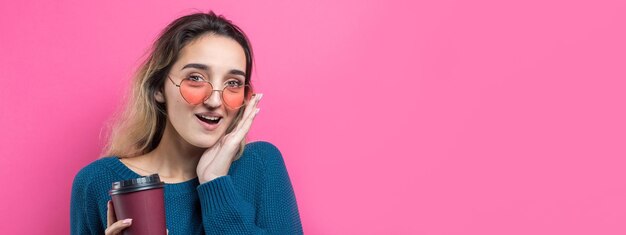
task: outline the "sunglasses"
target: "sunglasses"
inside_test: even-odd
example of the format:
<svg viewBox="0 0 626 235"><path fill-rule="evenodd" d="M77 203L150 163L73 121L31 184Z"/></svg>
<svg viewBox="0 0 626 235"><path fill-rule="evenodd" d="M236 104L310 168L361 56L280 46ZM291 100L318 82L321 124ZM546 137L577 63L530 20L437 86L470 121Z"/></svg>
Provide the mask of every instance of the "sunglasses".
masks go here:
<svg viewBox="0 0 626 235"><path fill-rule="evenodd" d="M197 105L205 102L211 95L213 91L217 91L221 93L221 99L227 108L233 110L238 109L245 105L248 100L254 95L246 91L249 85L245 85L238 81L229 81L222 90L214 90L212 83L198 76L191 76L184 78L178 85L168 76L169 80L176 86L179 88L180 93L186 102L192 105Z"/></svg>

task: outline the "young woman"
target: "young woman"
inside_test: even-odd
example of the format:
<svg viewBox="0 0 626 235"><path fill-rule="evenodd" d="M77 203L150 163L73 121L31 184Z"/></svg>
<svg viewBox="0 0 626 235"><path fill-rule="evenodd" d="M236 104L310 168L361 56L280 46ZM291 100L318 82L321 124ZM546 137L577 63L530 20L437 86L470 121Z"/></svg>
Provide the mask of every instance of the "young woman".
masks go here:
<svg viewBox="0 0 626 235"><path fill-rule="evenodd" d="M253 63L253 56L249 41L243 32L228 20L211 12L184 16L169 24L155 42L151 52L135 77L131 98L119 122L114 128L103 158L95 161L82 169L76 176L73 183L71 203L71 234L118 234L132 225L132 218L116 218L110 204L109 191L113 182L157 173L166 184L164 190L167 228L170 234L302 234L302 228L296 201L292 186L280 152L275 146L267 142L245 143L245 136L259 111L258 104L263 94L254 94L250 81Z"/></svg>

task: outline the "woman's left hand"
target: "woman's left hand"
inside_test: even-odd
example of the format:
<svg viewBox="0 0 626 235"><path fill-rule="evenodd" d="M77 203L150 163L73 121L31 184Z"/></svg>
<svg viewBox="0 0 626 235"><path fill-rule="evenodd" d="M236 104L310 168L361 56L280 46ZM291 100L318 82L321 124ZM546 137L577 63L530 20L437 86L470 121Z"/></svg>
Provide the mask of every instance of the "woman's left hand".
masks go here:
<svg viewBox="0 0 626 235"><path fill-rule="evenodd" d="M235 128L229 133L220 138L215 144L215 145L209 148L203 153L196 169L199 180L201 184L212 180L221 176L227 175L228 171L233 160L240 147L240 143L248 132L252 124L253 119L255 118L259 110L257 107L259 101L263 95L261 94L256 94L246 106L244 113L242 117Z"/></svg>

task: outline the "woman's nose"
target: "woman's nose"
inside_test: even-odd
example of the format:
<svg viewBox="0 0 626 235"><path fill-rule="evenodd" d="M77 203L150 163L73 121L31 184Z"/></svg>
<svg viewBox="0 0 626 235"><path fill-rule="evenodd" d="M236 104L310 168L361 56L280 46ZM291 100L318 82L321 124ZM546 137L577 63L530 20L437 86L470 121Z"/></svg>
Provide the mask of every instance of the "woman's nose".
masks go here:
<svg viewBox="0 0 626 235"><path fill-rule="evenodd" d="M218 90L213 90L209 95L209 97L205 100L204 104L210 107L216 108L220 106L221 106L221 92Z"/></svg>

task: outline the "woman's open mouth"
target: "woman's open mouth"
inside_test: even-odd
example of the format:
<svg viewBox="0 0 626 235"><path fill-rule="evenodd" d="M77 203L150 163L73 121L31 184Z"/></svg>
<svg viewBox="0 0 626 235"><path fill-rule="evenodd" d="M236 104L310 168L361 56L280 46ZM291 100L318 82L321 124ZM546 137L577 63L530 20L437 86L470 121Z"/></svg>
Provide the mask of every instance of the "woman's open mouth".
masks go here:
<svg viewBox="0 0 626 235"><path fill-rule="evenodd" d="M205 129L210 130L215 130L218 126L222 118L221 116L209 114L195 114L200 123Z"/></svg>

